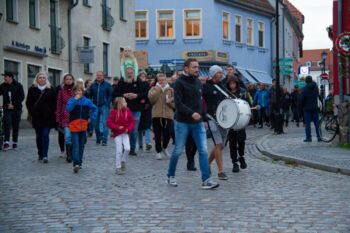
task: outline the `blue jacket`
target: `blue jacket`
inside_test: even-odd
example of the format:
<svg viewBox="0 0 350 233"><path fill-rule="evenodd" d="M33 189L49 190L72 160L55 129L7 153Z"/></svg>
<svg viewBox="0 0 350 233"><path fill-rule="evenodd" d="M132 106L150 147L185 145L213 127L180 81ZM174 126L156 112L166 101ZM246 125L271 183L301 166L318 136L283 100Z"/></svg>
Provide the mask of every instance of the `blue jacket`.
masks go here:
<svg viewBox="0 0 350 233"><path fill-rule="evenodd" d="M306 84L306 85L302 90L300 98L301 98L300 101L304 111L317 111L318 109L318 105L319 91L316 83L314 82L313 82Z"/></svg>
<svg viewBox="0 0 350 233"><path fill-rule="evenodd" d="M95 81L88 90L87 95L93 102L97 107L106 106L110 107L112 100L112 88L111 84L105 81L103 81L100 83L99 83Z"/></svg>
<svg viewBox="0 0 350 233"><path fill-rule="evenodd" d="M69 112L70 117L69 122L69 127L71 132L80 132L87 131L89 115L91 118L91 120L95 120L97 117L97 108L91 101L91 100L83 96L81 99L77 100L73 97L71 97L68 101L66 108L67 112Z"/></svg>
<svg viewBox="0 0 350 233"><path fill-rule="evenodd" d="M269 94L268 90L264 89L265 90L258 90L255 95L254 98L254 102L253 100L254 105L259 105L263 108L267 108L269 105Z"/></svg>

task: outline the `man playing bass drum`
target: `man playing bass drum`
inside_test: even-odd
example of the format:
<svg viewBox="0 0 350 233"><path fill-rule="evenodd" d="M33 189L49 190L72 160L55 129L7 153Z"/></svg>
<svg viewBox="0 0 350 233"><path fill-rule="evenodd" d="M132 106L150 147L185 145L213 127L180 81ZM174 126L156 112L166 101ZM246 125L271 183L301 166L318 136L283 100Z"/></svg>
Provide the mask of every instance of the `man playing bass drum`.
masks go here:
<svg viewBox="0 0 350 233"><path fill-rule="evenodd" d="M210 78L203 87L203 97L207 107L207 111L208 129L209 135L212 139L215 146L211 152L209 158L209 167L215 158L217 164L218 170L218 178L222 180L227 180L228 178L223 169L223 165L221 152L224 147L224 138L226 135L226 131L216 124L215 118L216 120L216 109L220 102L227 97L217 88L214 85L218 86L221 90L225 90L221 83L221 80L224 74L222 68L216 65L211 66L209 70Z"/></svg>

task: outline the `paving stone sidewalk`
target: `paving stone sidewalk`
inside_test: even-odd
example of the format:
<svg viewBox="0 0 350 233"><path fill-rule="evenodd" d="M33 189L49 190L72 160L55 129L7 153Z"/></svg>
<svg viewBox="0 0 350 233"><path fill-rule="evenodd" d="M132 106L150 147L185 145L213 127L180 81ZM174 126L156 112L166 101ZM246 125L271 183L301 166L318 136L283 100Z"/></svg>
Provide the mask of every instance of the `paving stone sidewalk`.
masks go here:
<svg viewBox="0 0 350 233"><path fill-rule="evenodd" d="M257 149L265 155L276 159L287 160L291 162L295 162L302 165L337 173L338 172L346 175L350 175L350 150L341 148L332 143L318 142L314 135L313 142L304 143L303 141L305 137L304 127L292 127L287 129L286 128L286 133L281 135L275 135L271 132L260 139L257 143ZM312 127L312 133L314 134L314 130Z"/></svg>
<svg viewBox="0 0 350 233"><path fill-rule="evenodd" d="M256 149L256 140L269 132L265 129L261 130L249 128L246 150L248 168L238 173L231 173L232 167L227 146L223 151L224 169L230 180L220 182L220 187L216 190L201 190L200 171L192 172L187 171L185 155L180 158L176 175L179 185L176 189L165 184L166 171L170 160L156 160L154 151L150 153L141 152L135 157L129 157L127 163L127 173L121 177L114 174L115 150L112 139L107 146L96 146L93 138L88 138L82 171L77 174L73 173L71 164L67 164L59 155L56 132L52 131L50 139L49 164L37 163L34 130L20 130L19 149L0 153L0 233L65 233L119 233L123 232L158 233L334 233L350 233L350 177L308 168L303 166L295 167L268 159ZM212 169L215 179L218 173L214 162ZM209 141L209 149L213 144Z"/></svg>

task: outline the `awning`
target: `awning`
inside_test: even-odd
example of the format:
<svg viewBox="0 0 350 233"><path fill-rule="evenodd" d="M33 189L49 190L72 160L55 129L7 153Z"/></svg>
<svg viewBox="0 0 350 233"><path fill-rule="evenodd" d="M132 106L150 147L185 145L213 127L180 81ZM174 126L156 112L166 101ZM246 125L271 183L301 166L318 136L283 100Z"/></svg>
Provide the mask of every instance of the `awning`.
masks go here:
<svg viewBox="0 0 350 233"><path fill-rule="evenodd" d="M258 82L260 82L253 77L253 76L248 73L246 69L239 67L235 67L235 68L249 83L253 83L253 84Z"/></svg>
<svg viewBox="0 0 350 233"><path fill-rule="evenodd" d="M247 70L247 72L255 78L260 83L268 84L272 84L272 78L268 73L260 71Z"/></svg>

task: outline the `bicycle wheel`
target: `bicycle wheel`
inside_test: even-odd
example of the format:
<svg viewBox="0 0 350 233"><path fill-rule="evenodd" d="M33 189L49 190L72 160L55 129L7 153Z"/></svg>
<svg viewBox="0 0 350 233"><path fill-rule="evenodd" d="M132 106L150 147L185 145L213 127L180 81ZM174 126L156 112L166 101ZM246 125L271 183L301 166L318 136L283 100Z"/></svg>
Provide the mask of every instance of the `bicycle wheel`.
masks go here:
<svg viewBox="0 0 350 233"><path fill-rule="evenodd" d="M339 128L338 122L336 116L328 114L322 117L319 123L319 128L322 141L327 142L331 142L336 136L338 134Z"/></svg>

